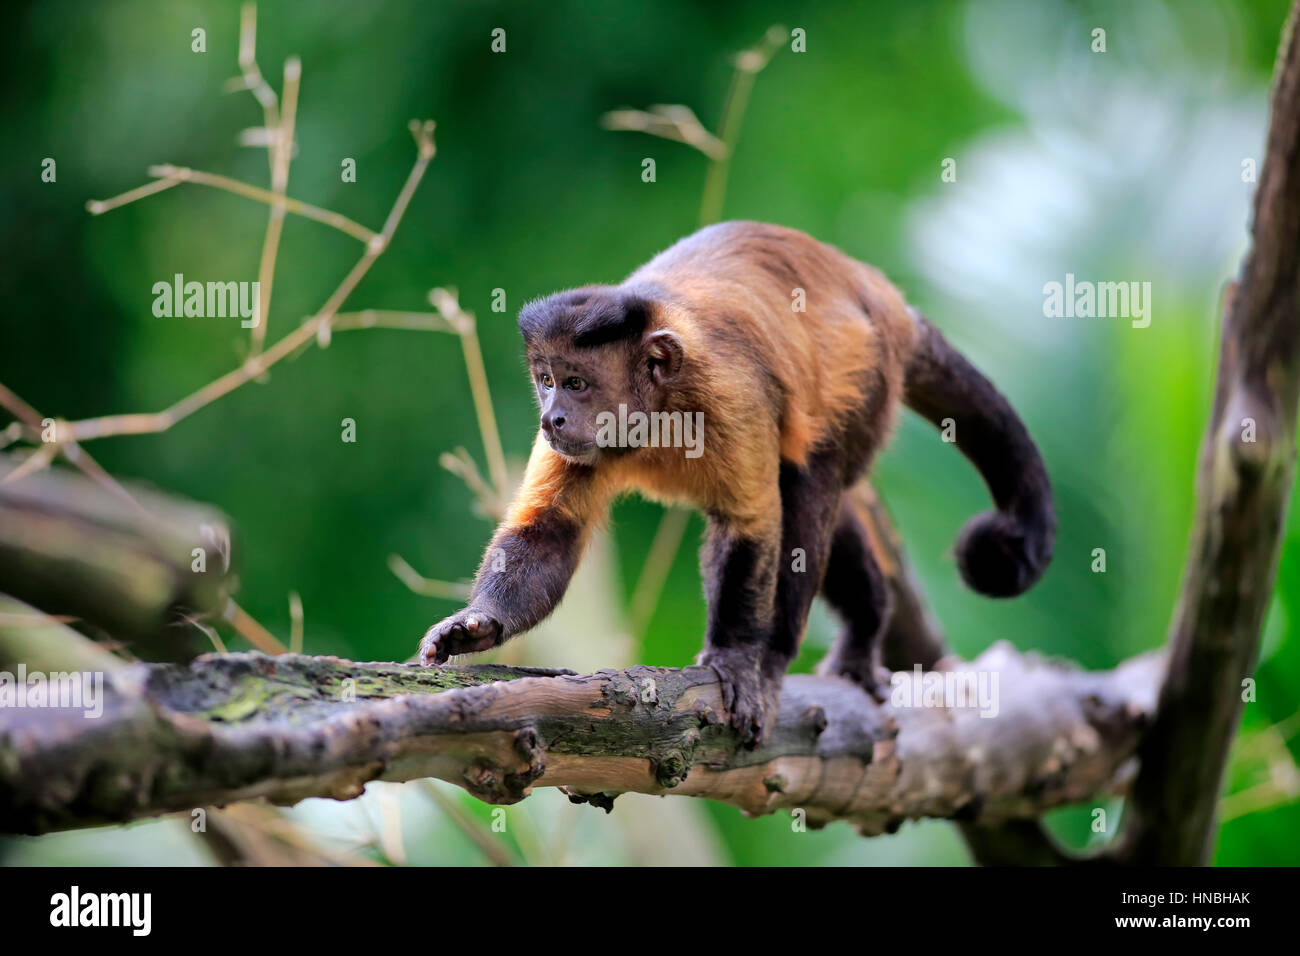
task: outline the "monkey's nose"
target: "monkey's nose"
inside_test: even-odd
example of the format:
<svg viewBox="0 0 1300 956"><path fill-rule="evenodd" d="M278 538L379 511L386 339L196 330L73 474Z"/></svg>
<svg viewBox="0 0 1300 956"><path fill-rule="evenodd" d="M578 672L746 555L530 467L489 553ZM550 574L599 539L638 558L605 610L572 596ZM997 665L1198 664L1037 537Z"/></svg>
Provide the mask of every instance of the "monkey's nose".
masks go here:
<svg viewBox="0 0 1300 956"><path fill-rule="evenodd" d="M562 431L566 420L563 415L547 413L542 419L542 427L544 432L549 435L554 431Z"/></svg>

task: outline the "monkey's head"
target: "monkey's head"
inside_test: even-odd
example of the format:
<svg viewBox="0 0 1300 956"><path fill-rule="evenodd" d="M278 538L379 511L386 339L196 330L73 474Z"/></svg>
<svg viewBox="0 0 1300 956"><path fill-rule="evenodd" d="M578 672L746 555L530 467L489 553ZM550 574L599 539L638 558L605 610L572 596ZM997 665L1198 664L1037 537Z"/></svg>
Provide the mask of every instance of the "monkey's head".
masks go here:
<svg viewBox="0 0 1300 956"><path fill-rule="evenodd" d="M520 312L519 325L526 347L526 357L540 407L542 433L553 450L573 461L593 465L605 456L631 453L634 449L618 444L627 434L618 424L634 413L646 414L664 409L671 384L682 369L685 349L677 335L656 325L657 304L653 296L617 287L594 286L555 294L528 304Z"/></svg>

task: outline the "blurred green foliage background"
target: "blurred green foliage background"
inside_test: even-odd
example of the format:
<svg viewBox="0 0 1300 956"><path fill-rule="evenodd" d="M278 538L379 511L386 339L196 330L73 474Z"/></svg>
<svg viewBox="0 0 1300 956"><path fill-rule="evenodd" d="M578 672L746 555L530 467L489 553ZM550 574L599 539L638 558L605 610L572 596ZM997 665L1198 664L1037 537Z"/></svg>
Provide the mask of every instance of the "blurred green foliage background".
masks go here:
<svg viewBox="0 0 1300 956"><path fill-rule="evenodd" d="M956 649L971 656L997 639L1101 668L1162 643L1180 579L1192 511L1194 461L1210 398L1219 296L1244 252L1252 189L1242 161L1262 158L1267 89L1286 1L693 3L680 0L531 3L262 3L258 12L257 60L277 89L285 57L301 55L303 76L289 194L379 228L414 158L408 119L434 117L438 153L392 245L344 307L425 310L430 287L452 285L475 314L505 449L517 467L536 427L513 314L528 298L589 281L613 282L696 226L706 160L684 145L599 126L607 109L684 103L715 129L735 54L777 23L806 30L807 52L782 48L757 80L730 173L724 215L796 226L884 269L1011 398L1043 450L1056 490L1061 525L1055 561L1042 583L1018 601L995 603L962 589L949 551L963 520L987 505L977 473L910 413L875 471L934 609ZM236 319L154 318L152 285L179 273L196 280L255 279L267 208L228 194L188 184L93 219L83 207L147 181L146 166L171 162L267 185L266 152L236 142L262 115L250 94L222 92L237 71L237 2L48 2L11 9L0 43L4 78L0 380L49 416L159 410L239 364L249 344ZM221 506L237 523L241 605L283 639L289 630L288 591L302 595L308 652L405 660L425 627L457 606L411 593L386 566L393 553L433 579L468 579L493 528L438 456L461 445L483 462L459 341L440 333L375 330L336 336L159 435L108 439L89 448L112 473ZM929 821L868 842L843 825L797 834L784 816L748 821L731 807L627 796L610 818L545 791L509 812L504 844L530 862L963 863L967 854L950 826ZM618 506L587 586L574 590L550 636L522 638L522 660L556 666L689 663L700 647L704 613L694 552L701 524L694 518L642 642L613 640L662 512L630 500ZM1300 695L1300 523L1293 508L1244 740L1233 766L1216 863L1297 864L1296 745L1260 732L1294 715ZM410 863L486 863L487 858L417 784L344 805L312 800L289 813L311 833L382 861L378 821L398 812ZM362 251L352 238L291 215L285 225L267 341L274 341L321 305ZM210 862L182 820L0 843L5 863ZM1120 319L1045 319L1042 286L1069 273L1081 279L1152 282L1153 322L1141 330ZM1088 806L1053 813L1052 826L1075 847L1098 841ZM809 669L830 639L832 622L818 609L798 665ZM445 788L481 824L491 810ZM57 160L57 183L40 181L42 158ZM358 442L341 442L341 419L356 419ZM490 311L494 288L505 289L508 313ZM657 160L657 182L641 181L644 157ZM191 52L193 29L206 29L206 53ZM506 29L506 53L489 50L496 27ZM356 159L356 183L340 181L346 157ZM956 182L940 181L944 159L956 159ZM1106 53L1092 52L1093 29L1106 30ZM1106 573L1093 573L1094 548L1106 549Z"/></svg>

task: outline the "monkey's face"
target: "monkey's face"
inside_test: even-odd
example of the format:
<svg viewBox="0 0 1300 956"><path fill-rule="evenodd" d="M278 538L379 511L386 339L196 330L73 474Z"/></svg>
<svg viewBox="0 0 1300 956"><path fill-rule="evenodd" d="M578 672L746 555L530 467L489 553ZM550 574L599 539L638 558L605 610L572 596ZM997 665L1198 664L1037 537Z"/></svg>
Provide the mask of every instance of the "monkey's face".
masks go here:
<svg viewBox="0 0 1300 956"><path fill-rule="evenodd" d="M629 454L638 445L629 439L628 418L663 408L669 384L682 366L684 353L681 341L672 331L654 328L655 302L648 296L613 287L589 287L553 295L526 305L520 315L520 327L526 346L529 366L541 413L541 432L553 450L571 460L592 466L605 456Z"/></svg>
<svg viewBox="0 0 1300 956"><path fill-rule="evenodd" d="M540 407L542 433L553 450L573 461L593 465L606 456L631 454L645 443L633 440L638 432L628 424L665 407L668 391L683 362L683 347L674 333L660 329L635 340L583 348L569 344L530 349L530 367Z"/></svg>
<svg viewBox="0 0 1300 956"><path fill-rule="evenodd" d="M620 402L625 405L634 399L628 386L625 364L619 360L618 349L608 347L558 352L549 349L531 358L530 365L540 409L540 422L543 435L553 450L571 460L587 464L596 463L609 446L601 440L607 414L618 416Z"/></svg>

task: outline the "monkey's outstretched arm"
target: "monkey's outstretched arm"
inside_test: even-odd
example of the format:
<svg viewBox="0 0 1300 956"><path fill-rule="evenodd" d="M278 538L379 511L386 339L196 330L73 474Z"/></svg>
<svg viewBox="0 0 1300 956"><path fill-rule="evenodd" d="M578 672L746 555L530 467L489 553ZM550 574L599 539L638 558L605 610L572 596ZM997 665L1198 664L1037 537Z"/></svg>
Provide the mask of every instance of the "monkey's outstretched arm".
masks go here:
<svg viewBox="0 0 1300 956"><path fill-rule="evenodd" d="M534 447L521 489L490 543L476 577L468 606L430 628L420 645L420 661L425 664L443 663L451 655L487 650L536 625L554 609L566 591L590 532L608 502L592 468L566 461L539 438Z"/></svg>

